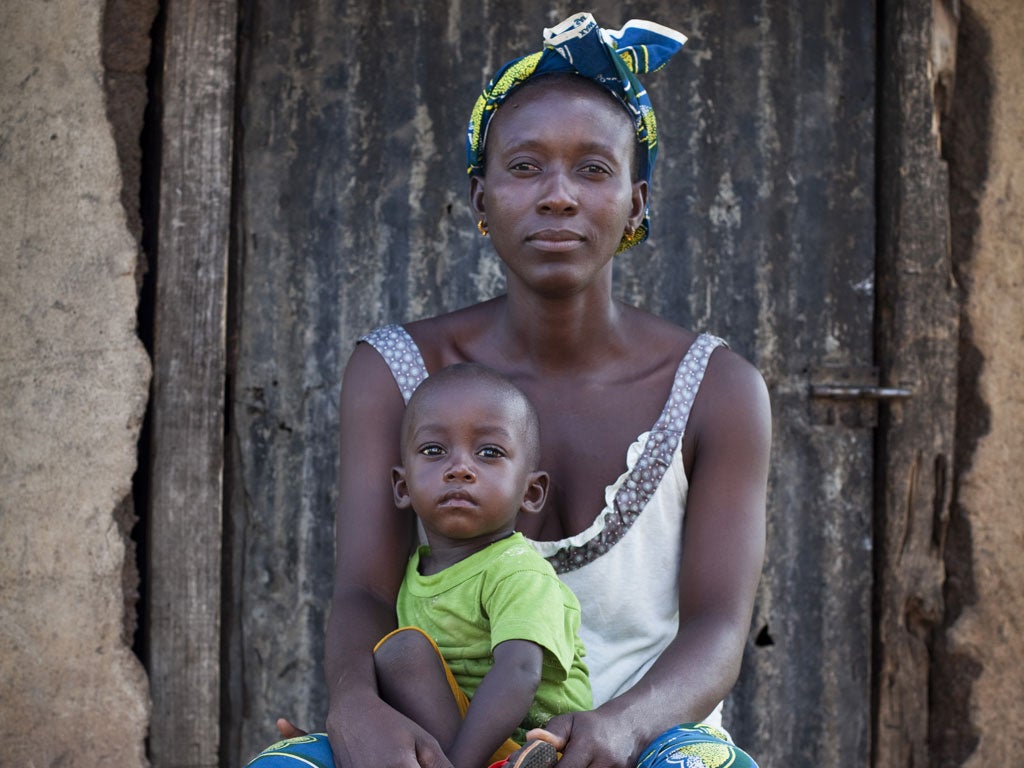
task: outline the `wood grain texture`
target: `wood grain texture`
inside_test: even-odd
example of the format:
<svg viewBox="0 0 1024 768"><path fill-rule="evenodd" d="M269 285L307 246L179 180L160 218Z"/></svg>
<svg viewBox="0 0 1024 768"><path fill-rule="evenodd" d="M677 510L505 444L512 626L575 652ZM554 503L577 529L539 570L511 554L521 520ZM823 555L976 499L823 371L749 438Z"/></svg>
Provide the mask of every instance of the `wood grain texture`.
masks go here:
<svg viewBox="0 0 1024 768"><path fill-rule="evenodd" d="M877 614L874 766L933 765L929 752L932 636L944 618L944 553L952 500L954 437L956 417L960 293L953 276L949 237L949 179L937 132L946 89L952 84L951 62L932 58L944 42L955 44L956 32L951 2L885 2L881 45L887 65L881 84L880 171L885 182L879 189L879 294L878 355L885 383L911 385L915 396L882 412L879 463L882 473L876 535Z"/></svg>
<svg viewBox="0 0 1024 768"><path fill-rule="evenodd" d="M229 245L236 20L235 2L172 0L166 5L165 66L163 77L162 143L152 413L153 439L150 514L149 667L152 692L150 751L153 766L218 766L220 702L220 648L222 509L227 258Z"/></svg>

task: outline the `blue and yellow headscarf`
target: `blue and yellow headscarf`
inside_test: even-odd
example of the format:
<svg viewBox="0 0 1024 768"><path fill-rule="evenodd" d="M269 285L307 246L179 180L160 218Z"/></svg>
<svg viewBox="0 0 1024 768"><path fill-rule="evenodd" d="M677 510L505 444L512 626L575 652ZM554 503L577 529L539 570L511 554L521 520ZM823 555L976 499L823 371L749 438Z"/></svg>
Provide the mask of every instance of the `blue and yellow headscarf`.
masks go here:
<svg viewBox="0 0 1024 768"><path fill-rule="evenodd" d="M477 101L470 119L467 136L468 173L473 174L483 172L485 147L488 125L498 107L518 87L534 77L555 72L575 73L601 84L622 102L632 117L638 141L642 147L639 177L649 183L657 151L657 128L653 107L636 75L660 69L684 44L687 37L671 29L648 21L634 20L613 31L601 29L590 13L577 13L553 28L544 29L544 50L507 62L493 77ZM641 224L635 232L624 237L619 247L620 252L645 240L651 227L649 207Z"/></svg>

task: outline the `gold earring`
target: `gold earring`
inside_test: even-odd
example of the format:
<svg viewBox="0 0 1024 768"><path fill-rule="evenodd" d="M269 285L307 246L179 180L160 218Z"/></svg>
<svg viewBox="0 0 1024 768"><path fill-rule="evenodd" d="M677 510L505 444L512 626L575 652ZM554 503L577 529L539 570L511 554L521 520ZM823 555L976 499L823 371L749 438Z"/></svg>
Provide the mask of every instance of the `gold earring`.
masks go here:
<svg viewBox="0 0 1024 768"><path fill-rule="evenodd" d="M625 229L625 235L627 238L632 236L636 230L632 225L627 225Z"/></svg>
<svg viewBox="0 0 1024 768"><path fill-rule="evenodd" d="M481 235L486 237L488 234L488 230L484 219L480 219L477 224L477 227Z"/></svg>

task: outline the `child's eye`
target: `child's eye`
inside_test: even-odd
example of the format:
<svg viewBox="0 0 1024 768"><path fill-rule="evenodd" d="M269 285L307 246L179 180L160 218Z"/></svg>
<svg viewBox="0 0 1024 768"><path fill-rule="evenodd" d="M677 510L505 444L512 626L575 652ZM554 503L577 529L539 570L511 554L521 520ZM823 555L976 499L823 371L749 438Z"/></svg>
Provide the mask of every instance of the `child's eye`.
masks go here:
<svg viewBox="0 0 1024 768"><path fill-rule="evenodd" d="M435 444L428 444L421 447L418 452L422 455L432 457L440 456L444 455L445 451L441 445Z"/></svg>
<svg viewBox="0 0 1024 768"><path fill-rule="evenodd" d="M484 446L477 451L478 455L482 457L491 459L504 457L506 454L502 449L496 446Z"/></svg>

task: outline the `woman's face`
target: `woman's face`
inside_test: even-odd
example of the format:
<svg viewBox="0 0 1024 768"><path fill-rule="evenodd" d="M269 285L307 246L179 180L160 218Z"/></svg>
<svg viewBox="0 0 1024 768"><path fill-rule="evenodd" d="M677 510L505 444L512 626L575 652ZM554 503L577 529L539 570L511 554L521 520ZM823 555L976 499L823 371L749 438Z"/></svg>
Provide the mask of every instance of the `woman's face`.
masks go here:
<svg viewBox="0 0 1024 768"><path fill-rule="evenodd" d="M628 226L635 228L642 220L647 194L646 181L633 181L635 144L633 128L625 111L599 90L600 86L586 81L560 78L526 86L502 104L489 126L486 150L486 177L471 180L471 200L478 215L485 220L496 251L508 268L510 282L518 280L545 295L567 295L585 289L601 274L610 282L610 263Z"/></svg>

